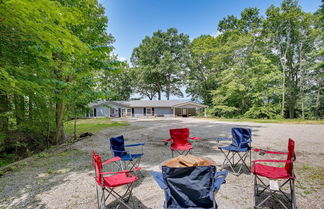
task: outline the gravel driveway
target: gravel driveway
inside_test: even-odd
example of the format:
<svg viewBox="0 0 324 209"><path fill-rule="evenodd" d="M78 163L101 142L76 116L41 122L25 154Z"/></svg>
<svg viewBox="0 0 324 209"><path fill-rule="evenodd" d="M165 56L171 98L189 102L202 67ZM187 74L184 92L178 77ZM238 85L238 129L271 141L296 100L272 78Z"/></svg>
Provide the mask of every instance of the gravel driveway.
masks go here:
<svg viewBox="0 0 324 209"><path fill-rule="evenodd" d="M96 208L96 197L94 179L94 172L91 166L91 151L94 150L106 159L110 157L107 140L109 137L123 134L127 138L127 143L146 141L144 157L141 164L142 170L145 177L139 180L134 189L134 198L137 208L161 208L164 200L164 195L150 175L150 171L160 171L160 163L171 157L170 149L162 143L162 139L169 138L168 129L173 128L189 127L191 131L191 136L200 136L203 140L193 142L193 154L214 160L219 166L225 158L217 148L217 142L208 139L217 136L229 136L232 127L248 127L252 129L253 135L253 147L282 151L286 151L288 138L296 140L296 150L297 160L295 164L295 169L297 177L296 187L297 197L297 204L299 208L324 208L324 167L323 163L324 157L324 125L282 124L267 124L244 122L224 122L206 119L184 118L161 119L129 119L130 126L107 129L93 136L63 148L59 152L49 153L22 164L0 178L0 208ZM216 198L220 209L225 208L231 209L252 208L253 176L245 172L239 176L228 174L227 183L223 185ZM266 207L281 208L274 202L270 202ZM253 154L253 158L258 157Z"/></svg>

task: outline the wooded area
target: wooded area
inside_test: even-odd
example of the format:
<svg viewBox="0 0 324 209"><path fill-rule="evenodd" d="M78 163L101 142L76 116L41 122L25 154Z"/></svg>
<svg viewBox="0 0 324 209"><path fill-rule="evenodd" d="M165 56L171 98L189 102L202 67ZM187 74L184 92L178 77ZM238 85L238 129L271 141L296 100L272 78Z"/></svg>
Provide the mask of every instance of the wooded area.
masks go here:
<svg viewBox="0 0 324 209"><path fill-rule="evenodd" d="M100 98L100 91L96 90L99 73L107 70L112 71L121 64L111 57L113 37L106 32L108 19L104 14L104 8L95 0L59 0L55 1L43 0L27 1L23 0L6 0L0 2L0 90L0 153L20 153L24 155L35 150L41 150L54 144L61 144L64 140L64 121L83 114L87 104L96 99Z"/></svg>
<svg viewBox="0 0 324 209"><path fill-rule="evenodd" d="M114 38L109 34L108 19L104 14L104 8L95 0L0 0L0 154L20 153L25 156L35 150L41 150L47 147L64 142L64 122L84 115L90 102L101 99L114 100L128 100L133 93L138 93L144 97L161 99L164 93L167 99L172 95L183 96L181 88L186 87L186 93L194 99L210 106L209 115L220 117L277 118L298 118L319 119L324 115L323 24L323 5L314 13L305 13L295 0L284 0L280 7L270 6L263 17L257 8L247 8L237 17L230 15L218 23L218 36L203 35L190 41L189 36L172 27L165 32L158 30L151 36L145 37L140 45L132 51L131 63L118 61L118 57L112 53Z"/></svg>
<svg viewBox="0 0 324 209"><path fill-rule="evenodd" d="M186 86L186 93L194 99L202 102L211 107L209 111L211 116L224 117L271 118L306 118L313 119L323 117L324 112L323 81L324 77L323 62L323 6L314 13L305 13L295 0L286 0L278 7L272 5L266 11L266 15L262 16L257 8L248 8L241 12L241 17L230 15L220 21L217 28L219 33L216 37L209 35L202 35L190 42L189 37L172 28L166 32L158 31L151 36L145 37L140 45L134 49L132 56L133 71L137 77L134 84L136 92L152 100L157 95L158 100L164 92L168 100L171 95L182 96L180 86Z"/></svg>

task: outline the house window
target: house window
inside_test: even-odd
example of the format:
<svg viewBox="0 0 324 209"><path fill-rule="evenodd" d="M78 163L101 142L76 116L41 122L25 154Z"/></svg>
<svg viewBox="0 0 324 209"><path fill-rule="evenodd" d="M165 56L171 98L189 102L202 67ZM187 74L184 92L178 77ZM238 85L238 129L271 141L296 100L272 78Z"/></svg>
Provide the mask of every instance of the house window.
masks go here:
<svg viewBox="0 0 324 209"><path fill-rule="evenodd" d="M115 113L115 109L113 108L111 108L110 111L110 116L112 117L116 117Z"/></svg>
<svg viewBox="0 0 324 209"><path fill-rule="evenodd" d="M126 115L126 110L127 109L123 108L122 107L121 112L122 117L125 117Z"/></svg>
<svg viewBox="0 0 324 209"><path fill-rule="evenodd" d="M132 113L131 110L132 112L131 108L127 108L127 116L131 116L132 114Z"/></svg>

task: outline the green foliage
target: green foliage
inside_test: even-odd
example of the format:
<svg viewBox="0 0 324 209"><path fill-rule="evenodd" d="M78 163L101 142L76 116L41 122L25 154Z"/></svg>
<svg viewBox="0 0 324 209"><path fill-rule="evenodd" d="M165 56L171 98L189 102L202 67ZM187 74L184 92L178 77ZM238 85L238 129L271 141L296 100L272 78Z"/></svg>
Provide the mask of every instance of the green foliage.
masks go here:
<svg viewBox="0 0 324 209"><path fill-rule="evenodd" d="M135 76L133 72L127 64L123 62L120 62L116 61L115 66L113 70L105 70L101 72L100 73L99 80L100 84L99 87L101 94L102 98L106 100L111 100L115 101L122 100L129 100L131 95L133 92L133 86L136 81L134 78ZM114 58L112 59L116 59L118 58Z"/></svg>
<svg viewBox="0 0 324 209"><path fill-rule="evenodd" d="M267 104L269 105L265 105L257 107L251 107L246 113L245 111L244 117L256 119L258 118L271 119L276 119L280 117L280 106L273 104Z"/></svg>
<svg viewBox="0 0 324 209"><path fill-rule="evenodd" d="M257 8L248 8L243 10L239 18L231 15L220 21L218 25L218 31L222 33L215 37L203 35L193 40L190 47L192 59L186 77L187 92L193 99L202 101L210 106L209 114L218 117L276 118L281 117L323 118L324 87L323 76L323 62L321 56L323 56L323 33L321 21L323 9L319 9L315 14L303 12L297 1L291 0L284 0L280 7L271 6L267 9L265 18L261 17Z"/></svg>
<svg viewBox="0 0 324 209"><path fill-rule="evenodd" d="M33 151L39 151L53 144L58 144L64 142L64 120L84 115L90 102L98 98L99 94L96 89L98 81L97 76L99 72L111 70L116 64L111 60L109 55L112 50L113 37L106 32L108 19L104 15L104 8L95 0L53 0L37 0L33 1L25 0L8 0L1 1L0 8L0 96L0 132L7 136L4 142L0 141L0 155L19 151L21 157Z"/></svg>
<svg viewBox="0 0 324 209"><path fill-rule="evenodd" d="M152 37L147 36L143 39L141 44L136 48L133 51L131 59L134 69L136 77L135 84L137 92L144 96L147 96L150 100L157 94L160 101L162 92L165 92L167 99L172 95L182 96L182 92L180 90L180 86L182 83L182 73L188 65L189 57L189 36L182 33L178 34L177 28L169 28L166 33L159 30L153 33Z"/></svg>

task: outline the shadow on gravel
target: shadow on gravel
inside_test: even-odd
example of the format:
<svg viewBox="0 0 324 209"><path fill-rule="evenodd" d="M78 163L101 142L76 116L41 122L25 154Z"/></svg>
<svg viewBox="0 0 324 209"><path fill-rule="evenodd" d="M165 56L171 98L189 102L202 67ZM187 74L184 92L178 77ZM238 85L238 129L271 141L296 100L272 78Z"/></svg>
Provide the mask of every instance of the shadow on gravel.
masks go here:
<svg viewBox="0 0 324 209"><path fill-rule="evenodd" d="M73 184L71 187L81 185L85 183L90 185L86 189L92 188L92 191L75 191L75 201L83 201L78 195L82 193L88 193L90 195L84 204L96 206L96 201L94 183L93 177L94 173L91 164L91 153L87 150L94 150L99 154L103 156L103 160L107 160L110 156L107 139L113 136L125 134L126 144L141 142L146 142L144 149L145 154L142 159L142 172L145 177L140 179L133 187L138 188L147 178L151 178L150 171L156 170L160 166L162 162L171 158L171 152L169 146L164 145L163 140L169 139L169 128L190 128L191 136L197 136L203 139L193 142L193 147L192 154L214 160L217 164L218 170L224 158L224 157L217 147L219 144L209 138L220 136L231 137L231 127L242 127L251 128L254 136L258 135L258 129L262 126L252 125L243 126L233 123L218 123L202 120L196 123L187 122L175 119L170 120L162 119L164 120L144 121L138 120L129 122L134 127L126 127L110 130L106 130L92 137L78 143L85 146L78 149L67 150L57 154L38 158L29 165L24 165L20 171L6 173L5 175L0 178L0 207L10 206L10 208L46 208L50 207L38 196L48 193L48 197L59 186ZM140 200L134 197L137 208L147 208ZM91 180L71 181L75 175L75 179L83 175ZM66 202L68 208L77 208L78 206ZM230 142L222 142L220 145L230 144ZM92 139L94 144L88 144ZM150 193L150 191L144 191L144 192ZM134 150L133 153L139 152Z"/></svg>

